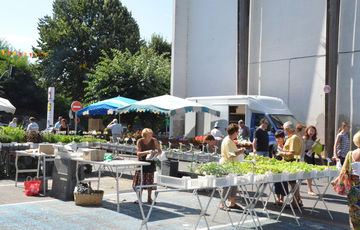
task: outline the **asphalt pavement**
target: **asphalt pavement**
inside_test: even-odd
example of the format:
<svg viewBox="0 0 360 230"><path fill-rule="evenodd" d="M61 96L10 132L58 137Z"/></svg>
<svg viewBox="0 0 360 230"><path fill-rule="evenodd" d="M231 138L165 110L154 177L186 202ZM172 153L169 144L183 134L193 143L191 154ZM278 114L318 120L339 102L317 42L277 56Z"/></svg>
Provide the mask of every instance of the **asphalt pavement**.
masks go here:
<svg viewBox="0 0 360 230"><path fill-rule="evenodd" d="M140 210L138 205L134 203L136 196L131 187L132 181L132 175L125 175L120 181L120 213L116 212L116 184L114 178L105 174L101 179L100 187L104 192L104 199L101 207L86 207L76 206L73 201L63 201L47 196L25 197L22 181L16 188L13 180L0 180L0 228L5 230L12 229L136 229L140 228L142 221ZM348 209L346 197L337 195L330 186L324 198L334 220L331 219L323 203L319 202L311 213L312 208L317 198L307 194L307 187L304 181L301 187L301 194L304 205L301 213L296 209L296 214L301 225L297 225L296 221L288 207L278 221L277 218L281 207L275 205L273 196L271 196L267 207L269 219L260 201L255 209L264 230L265 229L349 229L348 218ZM196 197L192 192L171 192L160 194L149 220L148 229L194 229L201 210ZM215 197L210 204L206 217L211 229L234 229L228 216L225 211L220 210L214 219L213 219L220 200L217 192ZM199 191L199 197L204 207L209 198L210 191L204 190ZM242 215L242 211L231 211L230 216L236 226ZM240 227L247 229L256 227L250 215ZM317 180L321 193L327 184L326 179ZM206 221L202 217L197 229L207 229ZM256 186L247 186L250 195L256 190ZM241 205L246 205L240 195L236 201ZM268 186L263 197L264 201L270 191ZM149 205L144 205L145 211L149 211ZM51 179L48 186L51 188ZM144 195L145 201L146 191Z"/></svg>

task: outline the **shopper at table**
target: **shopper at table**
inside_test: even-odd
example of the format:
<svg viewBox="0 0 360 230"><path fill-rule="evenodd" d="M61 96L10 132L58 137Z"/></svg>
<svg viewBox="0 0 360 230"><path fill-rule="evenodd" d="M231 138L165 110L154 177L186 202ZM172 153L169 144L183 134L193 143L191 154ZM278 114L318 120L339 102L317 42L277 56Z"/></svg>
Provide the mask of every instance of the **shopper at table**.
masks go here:
<svg viewBox="0 0 360 230"><path fill-rule="evenodd" d="M338 131L338 133L335 141L334 148L333 160L340 161L343 166L344 162L346 155L348 152L350 148L350 140L348 134L350 130L350 125L346 122L342 122L341 128Z"/></svg>
<svg viewBox="0 0 360 230"><path fill-rule="evenodd" d="M143 180L142 185L154 185L154 173L156 169L155 161L148 159L161 153L161 149L159 143L157 139L153 138L153 132L150 128L146 128L142 130L142 137L137 142L137 155L139 161L146 161L152 164L148 166L143 166ZM141 178L140 171L136 171L133 180L133 187L141 185ZM148 196L147 201L150 205L152 202L152 197L151 199L152 190L156 190L156 187L149 188L145 188L148 190ZM139 201L134 201L137 203Z"/></svg>
<svg viewBox="0 0 360 230"><path fill-rule="evenodd" d="M302 140L302 145L303 143L302 150L301 154L298 159L302 162L304 161L305 149L305 142L303 138L305 134L306 130L306 126L302 124L297 124L296 127L296 133Z"/></svg>
<svg viewBox="0 0 360 230"><path fill-rule="evenodd" d="M67 120L63 118L61 121L61 124L58 129L59 133L64 132L65 132L66 135L69 135L69 125L67 124Z"/></svg>
<svg viewBox="0 0 360 230"><path fill-rule="evenodd" d="M33 117L30 117L29 120L30 123L29 124L27 127L26 131L39 131L39 127L37 123L34 121L37 120Z"/></svg>
<svg viewBox="0 0 360 230"><path fill-rule="evenodd" d="M243 120L239 120L238 122L239 128L238 138L240 141L243 140L249 140L250 136L250 130L245 124Z"/></svg>
<svg viewBox="0 0 360 230"><path fill-rule="evenodd" d="M231 123L227 128L227 132L228 134L224 139L221 146L221 156L220 163L229 163L239 161L239 156L245 152L245 148L237 149L234 139L237 139L238 134L238 130L239 128L237 124ZM237 187L233 185L233 187L224 188L222 192L223 197L225 197L228 190L229 188L230 190L228 194L228 200L230 204L227 208L227 210L236 209L241 209L241 208L238 204L237 205L235 200L237 191ZM226 209L225 208L225 204L223 203L219 205L222 210Z"/></svg>
<svg viewBox="0 0 360 230"><path fill-rule="evenodd" d="M117 142L117 138L120 138L121 137L123 132L123 128L121 124L118 123L117 119L113 119L113 121L112 122L108 124L107 129L110 129L112 132L112 137L114 142Z"/></svg>
<svg viewBox="0 0 360 230"><path fill-rule="evenodd" d="M359 181L360 171L360 130L354 135L353 140L354 143L357 147L357 149L353 151L348 153L343 165L340 173L338 177L331 182L334 187L340 179L340 177L348 168L349 163L351 162L351 171L349 172L351 180L351 189L347 196L348 200L349 212L349 220L351 229L360 229L360 185Z"/></svg>
<svg viewBox="0 0 360 230"><path fill-rule="evenodd" d="M225 137L224 136L220 130L220 127L218 122L215 122L214 127L211 131L211 133L210 131L211 135L213 135L216 140L221 140Z"/></svg>
<svg viewBox="0 0 360 230"><path fill-rule="evenodd" d="M288 194L288 184L289 183L285 182L274 183L274 188L276 196L276 204L282 206L284 201L284 197ZM277 160L282 160L282 157L278 155L280 153L279 152L283 151L284 146L285 142L285 135L283 131L279 131L275 133L275 138L277 143L275 144L276 148L274 146L273 152L274 150L274 155Z"/></svg>
<svg viewBox="0 0 360 230"><path fill-rule="evenodd" d="M214 153L221 154L221 146L222 140L217 140L210 134L209 134L205 136L204 141L206 145L206 152L209 153ZM220 148L219 146L220 144ZM216 152L215 150L216 148Z"/></svg>
<svg viewBox="0 0 360 230"><path fill-rule="evenodd" d="M17 119L15 116L9 124L9 127L16 128L17 126Z"/></svg>
<svg viewBox="0 0 360 230"><path fill-rule="evenodd" d="M312 151L314 150L316 146L315 146L317 139L317 130L315 126L308 126L306 129L306 131L304 137L303 136L305 143L305 152L304 161L309 164L315 165L315 153ZM308 189L308 194L312 196L316 196L317 194L313 192L312 187L312 179L308 179L307 181Z"/></svg>
<svg viewBox="0 0 360 230"><path fill-rule="evenodd" d="M58 130L61 124L61 122L63 118L64 117L60 116L58 117L58 121L55 123L54 128L56 130Z"/></svg>
<svg viewBox="0 0 360 230"><path fill-rule="evenodd" d="M267 157L269 156L269 138L267 128L269 124L269 121L265 118L264 118L260 120L260 125L256 130L254 134L253 147L253 151L255 155Z"/></svg>
<svg viewBox="0 0 360 230"><path fill-rule="evenodd" d="M295 157L296 155L300 156L302 151L303 144L302 139L296 133L295 127L292 122L289 121L284 123L283 127L285 132L288 136L282 152L280 150L279 155L286 161L295 161ZM298 188L295 192L295 197L299 205L299 206L303 206L302 199L301 201L300 192ZM296 181L289 181L290 187L291 185L292 190L294 189L296 185ZM293 202L293 206L295 206L294 200Z"/></svg>

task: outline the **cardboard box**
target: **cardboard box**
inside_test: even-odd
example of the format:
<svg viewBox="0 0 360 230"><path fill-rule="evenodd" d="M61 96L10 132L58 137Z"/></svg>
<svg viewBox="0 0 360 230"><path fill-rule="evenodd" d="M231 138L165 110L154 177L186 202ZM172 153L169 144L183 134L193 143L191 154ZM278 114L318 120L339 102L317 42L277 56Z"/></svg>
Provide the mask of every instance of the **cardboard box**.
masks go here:
<svg viewBox="0 0 360 230"><path fill-rule="evenodd" d="M39 153L43 153L51 155L55 154L54 153L54 148L52 144L39 144L39 148L38 149Z"/></svg>
<svg viewBox="0 0 360 230"><path fill-rule="evenodd" d="M104 150L98 149L97 152L97 161L104 161L104 157L106 152L106 150Z"/></svg>
<svg viewBox="0 0 360 230"><path fill-rule="evenodd" d="M84 160L99 161L104 161L104 157L106 150L94 149L84 149L86 148L79 150L83 152L83 158Z"/></svg>

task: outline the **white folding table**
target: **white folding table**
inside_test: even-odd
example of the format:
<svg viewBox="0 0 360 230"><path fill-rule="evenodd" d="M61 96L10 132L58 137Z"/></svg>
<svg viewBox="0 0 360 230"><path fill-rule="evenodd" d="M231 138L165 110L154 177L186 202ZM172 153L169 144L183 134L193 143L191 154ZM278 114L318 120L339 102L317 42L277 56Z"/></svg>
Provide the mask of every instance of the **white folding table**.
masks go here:
<svg viewBox="0 0 360 230"><path fill-rule="evenodd" d="M98 171L98 180L97 189L99 189L100 185L101 172L106 168L115 168L116 191L117 197L117 211L118 213L120 209L119 200L119 180L124 172L132 171L136 170L140 170L141 180L141 185L143 180L142 176L143 166L147 166L151 164L148 162L139 161L131 160L123 160L101 161L96 161L84 160L81 158L73 158L71 159L76 161L76 175L77 183L79 183L79 179L78 172L79 165L86 164L97 165L99 166Z"/></svg>
<svg viewBox="0 0 360 230"><path fill-rule="evenodd" d="M17 187L18 175L20 173L24 173L35 172L37 173L37 177L39 177L40 167L40 162L42 158L43 164L43 185L44 197L46 194L46 162L53 161L54 161L55 157L54 155L51 155L43 153L37 153L22 151L16 151L15 166L16 170L15 181L15 187ZM22 156L33 157L37 157L38 159L37 169L19 169L18 166L18 158Z"/></svg>

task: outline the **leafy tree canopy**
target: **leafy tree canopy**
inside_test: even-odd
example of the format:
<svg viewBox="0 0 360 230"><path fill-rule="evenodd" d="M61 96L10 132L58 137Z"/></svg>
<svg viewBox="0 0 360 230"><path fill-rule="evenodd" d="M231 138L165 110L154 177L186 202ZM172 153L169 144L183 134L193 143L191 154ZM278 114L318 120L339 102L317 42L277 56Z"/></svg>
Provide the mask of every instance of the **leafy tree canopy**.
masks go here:
<svg viewBox="0 0 360 230"><path fill-rule="evenodd" d="M164 57L165 54L161 55L156 54L154 50L143 46L138 53L132 55L128 49L124 52L117 50L112 50L111 56L104 52L100 62L96 66L89 75L89 81L85 81L89 86L85 89L86 93L86 100L90 103L106 99L117 96L122 96L138 100L170 93L169 92L170 86L170 60Z"/></svg>
<svg viewBox="0 0 360 230"><path fill-rule="evenodd" d="M114 48L123 51L128 49L130 53L134 53L138 51L141 43L138 25L132 17L130 12L123 6L119 0L55 0L53 4L53 13L52 17L46 16L39 21L38 28L40 36L38 44L42 52L48 53L47 57L39 62L43 65L42 77L45 86L55 86L57 91L62 93L64 96L79 100L83 100L86 76L90 69L94 67L103 53L111 54L110 49Z"/></svg>
<svg viewBox="0 0 360 230"><path fill-rule="evenodd" d="M165 57L170 59L171 57L171 43L168 43L161 35L153 34L150 41L148 43L148 47L154 49L157 54L162 55L160 54L165 54Z"/></svg>
<svg viewBox="0 0 360 230"><path fill-rule="evenodd" d="M16 114L28 115L37 116L41 115L46 114L46 110L47 92L36 84L36 80L32 71L33 67L26 58L17 56L10 56L0 54L0 75L4 73L8 69L10 65L14 65L16 69L15 71L14 78L8 78L6 73L0 82L0 96L9 99L12 104L16 107ZM11 50L15 50L9 46L6 42L0 40L0 49Z"/></svg>

